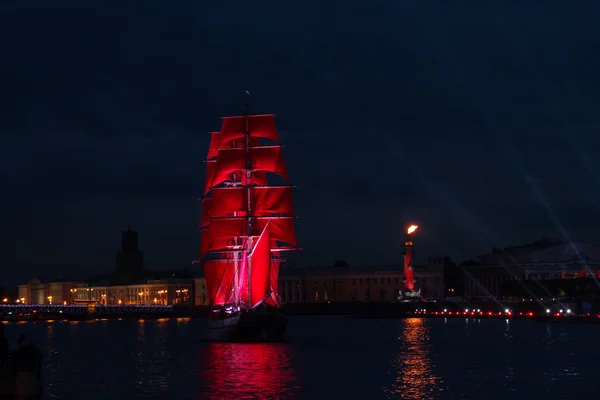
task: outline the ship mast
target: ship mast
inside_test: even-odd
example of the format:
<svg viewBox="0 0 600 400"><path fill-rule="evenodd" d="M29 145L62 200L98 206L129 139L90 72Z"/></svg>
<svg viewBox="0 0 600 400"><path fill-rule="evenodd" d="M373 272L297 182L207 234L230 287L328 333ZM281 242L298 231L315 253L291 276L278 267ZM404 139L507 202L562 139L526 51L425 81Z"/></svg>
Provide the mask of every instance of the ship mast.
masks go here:
<svg viewBox="0 0 600 400"><path fill-rule="evenodd" d="M247 242L245 255L247 256L252 250L252 240L251 236L252 232L251 205L251 195L250 191L251 175L250 139L250 135L248 123L248 104L247 99L249 92L245 91L246 101L244 113L245 119L244 123L245 127L245 173L245 182L243 183L246 189L246 195L247 199L246 206L247 232ZM252 262L250 257L247 257L246 266L247 264L248 294L248 303L250 309L252 307L251 292L251 280Z"/></svg>
<svg viewBox="0 0 600 400"><path fill-rule="evenodd" d="M280 258L272 259L272 253L297 249L293 221L295 217L292 205L292 185L271 185L266 173L275 174L290 182L281 152L281 146L274 119L274 114L250 114L247 100L243 115L222 117L221 131L211 133L204 191L204 197L210 192L210 198L204 198L202 222L203 232L199 257L207 256L203 262L207 288L212 305L233 305L250 309L263 303L277 306L277 280ZM260 145L261 138L271 140L275 145ZM263 236L267 228L269 233Z"/></svg>

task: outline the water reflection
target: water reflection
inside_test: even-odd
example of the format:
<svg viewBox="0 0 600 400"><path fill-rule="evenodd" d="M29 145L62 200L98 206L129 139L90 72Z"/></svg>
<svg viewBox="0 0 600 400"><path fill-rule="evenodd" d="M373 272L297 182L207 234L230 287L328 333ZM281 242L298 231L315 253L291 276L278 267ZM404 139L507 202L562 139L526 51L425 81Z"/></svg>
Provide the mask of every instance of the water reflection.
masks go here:
<svg viewBox="0 0 600 400"><path fill-rule="evenodd" d="M432 363L430 357L430 337L426 319L413 318L403 320L399 340L400 350L393 355L392 366L393 373L396 377L390 388L383 389L389 398L418 399L435 398L443 389L443 382L442 378L432 373Z"/></svg>
<svg viewBox="0 0 600 400"><path fill-rule="evenodd" d="M136 379L137 393L144 396L155 396L160 393L166 398L171 398L170 388L169 383L171 379L172 355L168 345L168 337L165 325L151 321L147 322L143 319L138 320L137 341L137 350L134 355L136 362L136 369L137 375Z"/></svg>
<svg viewBox="0 0 600 400"><path fill-rule="evenodd" d="M198 397L204 399L209 391L211 398L218 399L230 398L235 399L251 399L295 398L295 394L301 388L294 386L295 376L292 368L290 352L286 345L262 344L243 344L211 343L203 349L199 358L199 374L205 381Z"/></svg>
<svg viewBox="0 0 600 400"><path fill-rule="evenodd" d="M570 333L573 329L566 330L565 326L560 326L548 324L545 329L543 342L546 348L547 353L552 355L552 362L540 366L543 375L548 383L545 391L549 393L552 389L552 384L563 384L578 378L579 374L577 366L578 361L573 350L577 345L573 344Z"/></svg>
<svg viewBox="0 0 600 400"><path fill-rule="evenodd" d="M505 321L504 338L505 345L504 358L505 373L504 378L504 387L508 390L515 391L514 384L516 380L516 365L515 356L517 352L514 346L515 346L514 336L511 332L511 324L510 320L506 319Z"/></svg>

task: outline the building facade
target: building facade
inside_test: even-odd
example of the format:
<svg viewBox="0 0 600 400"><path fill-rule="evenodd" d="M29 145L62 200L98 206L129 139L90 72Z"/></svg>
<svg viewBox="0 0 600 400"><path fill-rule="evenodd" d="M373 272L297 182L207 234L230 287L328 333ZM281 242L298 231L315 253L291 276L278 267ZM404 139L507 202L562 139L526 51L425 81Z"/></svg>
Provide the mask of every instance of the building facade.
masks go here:
<svg viewBox="0 0 600 400"><path fill-rule="evenodd" d="M196 283L194 279L150 280L144 283L129 285L90 285L83 282L56 282L42 283L35 277L27 284L18 286L19 302L26 304L78 304L93 303L107 305L124 304L122 305L144 304L167 305L193 305L195 301L194 292Z"/></svg>
<svg viewBox="0 0 600 400"><path fill-rule="evenodd" d="M127 305L140 304L173 305L184 305L203 304L206 300L206 288L203 278L193 279L187 272L180 273L173 270L161 273L153 273L144 269L143 262L143 255L138 246L138 233L129 229L121 233L121 246L116 255L116 267L113 273L90 279L86 282L78 281L57 281L43 282L39 279L34 278L26 284L18 286L18 302L28 304L73 304L92 303L108 305L119 304Z"/></svg>
<svg viewBox="0 0 600 400"><path fill-rule="evenodd" d="M191 279L149 280L145 282L131 285L92 285L82 282L54 282L44 283L35 278L26 284L19 286L19 300L27 304L75 304L94 303L107 305L128 304L185 305L205 306L210 304L205 280L202 276ZM400 292L404 290L404 277L401 266L393 266L364 269L345 266L338 267L281 269L278 288L283 301L291 303L306 302L397 301ZM433 261L430 267L415 267L415 286L425 298L443 298L445 293L443 273L443 268Z"/></svg>
<svg viewBox="0 0 600 400"><path fill-rule="evenodd" d="M357 268L346 266L333 266L335 267L285 269L281 271L279 279L279 294L284 302L292 303L303 302L340 302L363 301L381 301L394 302L398 301L400 293L404 291L404 276L402 266L387 266L376 268ZM444 290L443 268L432 265L427 267L415 267L415 289L420 290L423 298L444 298Z"/></svg>
<svg viewBox="0 0 600 400"><path fill-rule="evenodd" d="M465 277L465 286L466 296L470 298L495 297L503 295L500 290L503 283L509 281L562 279L566 279L585 276L589 274L597 275L600 268L600 247L584 243L552 241L545 239L528 245L505 248L494 248L491 253L479 256L474 260L461 264Z"/></svg>

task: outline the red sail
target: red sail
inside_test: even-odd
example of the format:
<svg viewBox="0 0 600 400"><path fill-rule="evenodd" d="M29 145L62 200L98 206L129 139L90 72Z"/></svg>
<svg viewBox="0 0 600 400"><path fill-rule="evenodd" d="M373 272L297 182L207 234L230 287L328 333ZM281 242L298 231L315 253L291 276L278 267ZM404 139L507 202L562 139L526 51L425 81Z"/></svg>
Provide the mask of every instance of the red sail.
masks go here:
<svg viewBox="0 0 600 400"><path fill-rule="evenodd" d="M208 253L210 245L211 245L210 234L209 230L208 229L201 232L200 244L199 257L202 257Z"/></svg>
<svg viewBox="0 0 600 400"><path fill-rule="evenodd" d="M245 236L247 232L247 220L240 218L238 219L228 219L224 220L212 221L210 226L210 230L215 237L226 238L233 238L241 236Z"/></svg>
<svg viewBox="0 0 600 400"><path fill-rule="evenodd" d="M210 159L216 157L218 153L217 148L218 150L220 139L220 133L218 132L211 132L211 139L208 152L207 159Z"/></svg>
<svg viewBox="0 0 600 400"><path fill-rule="evenodd" d="M270 235L271 241L279 241L287 243L293 246L296 246L296 239L294 231L293 220L292 218L278 218L270 219L263 218L265 219L257 219L255 224L258 229L262 229L270 222Z"/></svg>
<svg viewBox="0 0 600 400"><path fill-rule="evenodd" d="M226 220L221 220L211 221L208 229L202 232L201 237L200 255L202 256L211 251L222 250L229 246L233 245L233 239L241 236L245 236L247 231L247 223L245 219L230 219Z"/></svg>
<svg viewBox="0 0 600 400"><path fill-rule="evenodd" d="M267 185L268 183L266 173L265 171L253 171L252 175L251 184L254 185Z"/></svg>
<svg viewBox="0 0 600 400"><path fill-rule="evenodd" d="M246 150L242 148L235 148L231 149L223 149L219 150L214 173L210 187L213 187L221 183L231 179L232 174L233 174L244 169L246 164Z"/></svg>
<svg viewBox="0 0 600 400"><path fill-rule="evenodd" d="M234 148L232 149L220 149L218 155L212 178L208 178L209 175L207 171L207 179L210 179L209 188L231 179L232 174L236 173L245 169L246 163L246 150L242 148ZM271 147L261 147L250 149L249 154L252 170L257 171L263 171L275 173L280 175L287 180L289 180L287 170L284 163L280 146L273 146Z"/></svg>
<svg viewBox="0 0 600 400"><path fill-rule="evenodd" d="M292 187L258 187L250 189L251 199L251 216L293 215L292 200ZM210 218L233 217L236 212L239 217L247 209L247 189L243 187L232 187L230 188L216 188L212 190L212 206L210 213Z"/></svg>
<svg viewBox="0 0 600 400"><path fill-rule="evenodd" d="M239 170L235 169L228 173L222 173L217 177L215 176L217 165L217 160L211 160L213 161L207 162L204 194L208 193L211 188L232 178L232 173L234 173L238 181L241 181L243 175L240 168ZM237 157L241 156L242 152L244 158L240 164L245 167L245 140L238 139L238 140L231 141L224 146L219 145L220 132L211 133L211 141L207 159L213 158L219 155L218 150L222 149L226 150L237 149ZM252 184L259 185L267 185L266 174L265 172L260 173L258 171L253 173ZM258 138L250 138L250 146L259 146Z"/></svg>
<svg viewBox="0 0 600 400"><path fill-rule="evenodd" d="M203 266L207 290L210 302L213 305L221 305L234 302L232 291L234 278L234 261L218 261L210 260L208 261L204 261Z"/></svg>
<svg viewBox="0 0 600 400"><path fill-rule="evenodd" d="M203 194L206 195L210 190L213 185L215 170L216 162L207 162L206 165L206 178L205 183L204 190Z"/></svg>
<svg viewBox="0 0 600 400"><path fill-rule="evenodd" d="M252 251L249 257L250 282L251 306L253 308L264 300L269 292L270 286L270 238L269 231L270 225L268 222L262 233L256 242Z"/></svg>
<svg viewBox="0 0 600 400"><path fill-rule="evenodd" d="M222 118L221 137L221 148L230 141L236 139L243 138L247 129L251 138L266 138L279 143L279 139L274 119L274 115L270 114L266 114L264 115L238 116L226 117Z"/></svg>
<svg viewBox="0 0 600 400"><path fill-rule="evenodd" d="M271 146L267 147L262 147L251 149L251 165L253 170L265 171L275 173L283 177L284 179L289 180L287 170L283 159L281 147L279 146Z"/></svg>
<svg viewBox="0 0 600 400"><path fill-rule="evenodd" d="M245 218L231 218L233 219L215 220L211 221L209 229L203 232L202 237L201 249L206 250L201 254L206 254L206 252L214 250L221 250L232 243L231 239L247 235L247 222ZM252 234L258 235L270 221L270 235L271 241L279 241L287 243L296 247L296 240L292 218L276 218L272 219L264 218L258 218L253 220L253 230Z"/></svg>
<svg viewBox="0 0 600 400"><path fill-rule="evenodd" d="M216 165L216 161L207 163L207 178L205 182L205 186L204 193L205 195L210 191L212 187L224 182L230 180L231 176L225 175L218 179L214 179L214 168ZM264 186L269 184L268 183L265 171L252 171L250 185ZM241 182L243 178L243 174L241 171L237 171L235 174L236 181Z"/></svg>
<svg viewBox="0 0 600 400"><path fill-rule="evenodd" d="M289 215L289 216L293 215L292 198L292 187L266 187L262 188L251 188L251 203L253 207L253 216L263 216L276 214Z"/></svg>
<svg viewBox="0 0 600 400"><path fill-rule="evenodd" d="M229 217L234 216L234 213L240 213L245 212L247 207L246 188L239 187L231 188L216 188L212 190L212 197L214 206L212 208L210 217L214 218Z"/></svg>
<svg viewBox="0 0 600 400"><path fill-rule="evenodd" d="M293 222L292 189L288 187L269 186L266 173L275 173L288 180L288 174L283 159L281 145L260 146L261 139L267 139L279 144L279 138L272 114L222 118L221 132L212 133L208 156L204 194L212 191L210 198L204 199L201 225L204 229L201 236L200 256L212 253L220 259L205 261L205 273L207 286L212 304L240 303L245 307L255 307L263 301L275 307L281 306L278 294L279 258L270 253L295 249L296 243ZM249 222L252 229L248 233Z"/></svg>
<svg viewBox="0 0 600 400"><path fill-rule="evenodd" d="M213 250L218 250L226 248L229 242L228 242L227 238L219 238L214 236L211 231L209 225L209 229L204 230L201 232L200 257L204 256L209 252Z"/></svg>
<svg viewBox="0 0 600 400"><path fill-rule="evenodd" d="M248 270L248 256L249 252L243 251L241 254L241 259L239 263L239 268L238 272L239 280L238 278L239 297L242 302L248 302L249 298L249 293Z"/></svg>
<svg viewBox="0 0 600 400"><path fill-rule="evenodd" d="M218 156L218 149L229 148L245 148L245 139L242 140L242 138L236 140L232 140L225 142L221 142L221 132L211 132L211 140L209 145L209 149L207 159L211 159ZM260 143L258 138L250 138L250 147L259 147Z"/></svg>
<svg viewBox="0 0 600 400"><path fill-rule="evenodd" d="M207 226L209 222L207 218L211 215L211 211L212 199L210 198L204 198L203 201L202 210L201 221L201 225L199 226L203 227Z"/></svg>
<svg viewBox="0 0 600 400"><path fill-rule="evenodd" d="M266 304L273 306L279 306L280 304L279 296L278 291L278 280L279 274L280 258L272 258L271 261L270 286L271 294L266 300Z"/></svg>
<svg viewBox="0 0 600 400"><path fill-rule="evenodd" d="M257 185L261 186L268 185L267 177L265 171L252 171L250 185ZM236 181L242 182L244 176L242 171L237 171L235 174Z"/></svg>

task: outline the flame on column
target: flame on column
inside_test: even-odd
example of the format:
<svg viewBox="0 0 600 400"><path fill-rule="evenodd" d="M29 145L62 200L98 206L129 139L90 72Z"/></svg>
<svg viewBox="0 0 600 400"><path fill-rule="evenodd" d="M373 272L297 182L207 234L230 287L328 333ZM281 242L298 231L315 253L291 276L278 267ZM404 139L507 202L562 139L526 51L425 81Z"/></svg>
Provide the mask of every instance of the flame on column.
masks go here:
<svg viewBox="0 0 600 400"><path fill-rule="evenodd" d="M407 230L407 234L411 234L415 232L418 228L418 225L413 225L409 226Z"/></svg>

